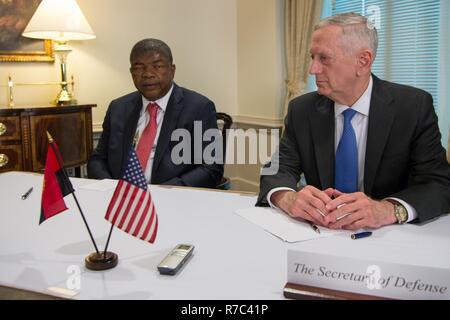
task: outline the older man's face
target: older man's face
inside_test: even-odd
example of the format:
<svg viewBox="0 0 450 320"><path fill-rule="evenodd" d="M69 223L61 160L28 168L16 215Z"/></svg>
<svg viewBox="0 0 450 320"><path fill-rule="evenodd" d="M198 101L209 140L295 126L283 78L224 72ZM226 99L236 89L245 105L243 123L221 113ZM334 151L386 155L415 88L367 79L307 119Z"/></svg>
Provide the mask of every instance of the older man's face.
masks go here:
<svg viewBox="0 0 450 320"><path fill-rule="evenodd" d="M352 55L348 50L344 50L341 37L342 31L340 26L331 25L317 30L313 33L310 52L312 61L310 66L309 73L315 76L319 94L324 95L333 100L339 103L346 104L347 97L352 95L352 91L358 79L357 74L357 57Z"/></svg>

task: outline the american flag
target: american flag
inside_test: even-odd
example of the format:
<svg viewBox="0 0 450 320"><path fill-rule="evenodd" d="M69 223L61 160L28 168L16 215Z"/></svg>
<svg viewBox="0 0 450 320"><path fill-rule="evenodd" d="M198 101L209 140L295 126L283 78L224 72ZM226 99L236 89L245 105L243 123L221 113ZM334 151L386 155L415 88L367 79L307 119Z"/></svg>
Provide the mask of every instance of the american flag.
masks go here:
<svg viewBox="0 0 450 320"><path fill-rule="evenodd" d="M128 158L126 168L117 185L106 214L104 218L122 230L150 243L154 242L157 234L158 222L157 216L151 196L141 167L135 151L133 147L131 147Z"/></svg>

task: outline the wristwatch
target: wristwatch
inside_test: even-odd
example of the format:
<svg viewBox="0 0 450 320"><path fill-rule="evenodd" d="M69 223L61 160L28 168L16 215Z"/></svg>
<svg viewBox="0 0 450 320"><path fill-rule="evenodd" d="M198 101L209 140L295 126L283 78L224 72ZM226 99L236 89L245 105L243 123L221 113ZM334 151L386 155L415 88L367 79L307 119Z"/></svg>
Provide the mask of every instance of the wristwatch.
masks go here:
<svg viewBox="0 0 450 320"><path fill-rule="evenodd" d="M408 213L405 207L400 203L396 201L389 199L390 202L393 203L394 207L394 213L397 220L398 224L402 224L406 222L408 219Z"/></svg>

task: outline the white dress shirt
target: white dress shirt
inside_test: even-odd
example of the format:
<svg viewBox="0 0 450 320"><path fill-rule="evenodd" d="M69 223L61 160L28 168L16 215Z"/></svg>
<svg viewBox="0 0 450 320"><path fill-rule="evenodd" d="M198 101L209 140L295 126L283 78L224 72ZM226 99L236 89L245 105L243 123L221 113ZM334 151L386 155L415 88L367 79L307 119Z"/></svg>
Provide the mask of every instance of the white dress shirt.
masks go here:
<svg viewBox="0 0 450 320"><path fill-rule="evenodd" d="M156 118L157 126L157 131L153 145L151 151L144 174L148 184L150 182L154 156L159 136L161 129L164 116L167 106L170 97L174 86L172 86L165 96L155 101L151 101L147 100L143 95L142 98L142 107L138 121L136 132L136 136L140 138L144 130L150 121L150 116L147 110L147 106L150 102L154 102L159 106Z"/></svg>
<svg viewBox="0 0 450 320"><path fill-rule="evenodd" d="M353 104L352 109L357 111L351 121L355 133L358 152L358 189L364 193L364 176L365 160L368 126L368 122L371 96L372 96L373 81L371 77L367 88L358 100ZM335 116L335 153L342 135L344 123L344 117L342 113L350 107L335 102L334 106ZM386 199L392 199L397 201L404 205L408 212L408 222L411 221L417 217L417 212L413 207L401 199L390 197ZM274 207L270 199L270 198L274 192L284 190L293 190L289 188L279 187L281 188L275 188L269 191L267 198L270 206Z"/></svg>

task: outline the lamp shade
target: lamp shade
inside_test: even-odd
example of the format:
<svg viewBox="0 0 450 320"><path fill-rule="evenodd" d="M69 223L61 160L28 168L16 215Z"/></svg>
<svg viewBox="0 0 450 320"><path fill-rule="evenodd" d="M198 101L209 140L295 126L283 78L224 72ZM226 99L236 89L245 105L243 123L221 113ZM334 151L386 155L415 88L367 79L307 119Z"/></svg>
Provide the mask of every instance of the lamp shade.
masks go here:
<svg viewBox="0 0 450 320"><path fill-rule="evenodd" d="M29 38L48 39L59 41L78 40L85 40L92 39L96 37L93 31L75 0L42 0L42 1L26 27L22 35Z"/></svg>

